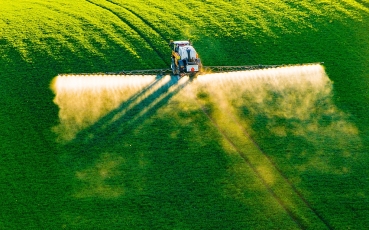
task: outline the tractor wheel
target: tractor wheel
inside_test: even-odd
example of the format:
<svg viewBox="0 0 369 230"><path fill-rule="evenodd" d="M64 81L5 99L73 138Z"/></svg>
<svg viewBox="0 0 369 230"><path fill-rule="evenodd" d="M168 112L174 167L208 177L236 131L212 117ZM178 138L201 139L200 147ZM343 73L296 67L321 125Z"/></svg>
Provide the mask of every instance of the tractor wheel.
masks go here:
<svg viewBox="0 0 369 230"><path fill-rule="evenodd" d="M179 73L179 68L175 66L174 65L173 73L174 75L178 75Z"/></svg>
<svg viewBox="0 0 369 230"><path fill-rule="evenodd" d="M200 73L203 72L203 67L200 59L198 59L198 69Z"/></svg>
<svg viewBox="0 0 369 230"><path fill-rule="evenodd" d="M178 75L179 73L179 67L176 66L175 63L174 59L172 57L172 62L171 67L173 75Z"/></svg>

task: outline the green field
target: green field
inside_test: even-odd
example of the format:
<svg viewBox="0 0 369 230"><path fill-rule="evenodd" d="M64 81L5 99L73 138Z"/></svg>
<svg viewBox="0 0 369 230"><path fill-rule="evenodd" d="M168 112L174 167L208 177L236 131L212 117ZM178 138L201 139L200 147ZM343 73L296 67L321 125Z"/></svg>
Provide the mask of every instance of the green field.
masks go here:
<svg viewBox="0 0 369 230"><path fill-rule="evenodd" d="M70 0L63 1L15 0L0 3L0 86L2 94L0 115L1 145L0 177L1 207L0 229L366 229L369 224L369 156L369 115L369 32L369 0L325 1L255 1L233 0L174 1ZM188 39L192 41L204 65L226 65L291 64L325 62L321 65L300 66L228 74L207 74L194 79L156 76L110 77L93 73L138 69L167 68L170 64L169 40ZM92 73L87 76L57 77L61 73Z"/></svg>

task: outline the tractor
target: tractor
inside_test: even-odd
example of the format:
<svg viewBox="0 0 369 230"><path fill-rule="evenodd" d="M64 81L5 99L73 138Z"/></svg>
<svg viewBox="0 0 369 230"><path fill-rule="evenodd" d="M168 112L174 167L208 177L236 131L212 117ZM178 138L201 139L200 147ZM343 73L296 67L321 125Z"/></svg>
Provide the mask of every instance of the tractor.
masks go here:
<svg viewBox="0 0 369 230"><path fill-rule="evenodd" d="M199 58L197 53L190 41L173 41L171 40L169 44L172 50L171 63L171 69L173 74L176 75L195 75L200 72L202 67L200 58Z"/></svg>

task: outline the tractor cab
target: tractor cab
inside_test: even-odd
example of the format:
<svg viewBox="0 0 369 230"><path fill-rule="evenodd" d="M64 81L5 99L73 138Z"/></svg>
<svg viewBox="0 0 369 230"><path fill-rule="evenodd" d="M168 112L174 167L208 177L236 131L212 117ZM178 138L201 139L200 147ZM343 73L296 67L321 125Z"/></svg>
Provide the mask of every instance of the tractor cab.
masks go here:
<svg viewBox="0 0 369 230"><path fill-rule="evenodd" d="M193 46L192 46L190 41L172 41L168 44L171 46L172 50L172 63L171 67L173 74L180 74L182 75L187 73L194 74L200 71L201 67L201 61L198 57L198 55L196 51Z"/></svg>
<svg viewBox="0 0 369 230"><path fill-rule="evenodd" d="M176 52L178 52L179 51L179 47L181 47L185 46L190 45L190 42L188 41L171 41L170 45L172 46L172 50Z"/></svg>

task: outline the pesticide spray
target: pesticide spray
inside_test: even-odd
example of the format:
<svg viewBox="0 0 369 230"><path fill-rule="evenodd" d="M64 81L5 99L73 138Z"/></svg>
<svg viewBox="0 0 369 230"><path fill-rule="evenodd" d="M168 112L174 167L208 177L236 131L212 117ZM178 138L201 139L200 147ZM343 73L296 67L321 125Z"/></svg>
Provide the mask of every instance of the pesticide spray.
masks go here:
<svg viewBox="0 0 369 230"><path fill-rule="evenodd" d="M75 75L71 76L59 75L53 80L51 87L55 94L54 103L59 106L59 124L52 129L57 135L57 142L66 148L61 158L75 174L71 179L77 181L72 193L73 198L97 197L104 199L115 199L130 192L137 194L138 190L142 190L145 170L143 167L145 160L139 153L133 153L128 156L122 155L121 151L128 151L120 149L108 149L112 145L105 142L110 136L137 128L142 122L164 104L178 91L185 86L188 79L184 78L179 80L177 77L148 75L144 76L138 75ZM126 171L134 170L131 164L135 165L136 171L134 180L127 176L122 177ZM81 136L88 142L75 141ZM118 184L112 184L110 180L120 180ZM67 145L74 141L78 144L68 147ZM122 142L119 137L112 142ZM126 130L120 131L123 127ZM90 146L97 146L96 149Z"/></svg>
<svg viewBox="0 0 369 230"><path fill-rule="evenodd" d="M59 125L53 127L53 131L58 135L58 142L65 143L74 139L76 134L98 122L102 123L101 127L109 126L126 115L130 115L130 121L136 119L144 114L153 107L164 97L178 89L172 86L180 86L187 81L184 79L179 80L177 77L148 75L118 75L114 76L106 75L81 75L65 76L61 75L56 77L52 82L51 87L55 94L54 102L59 108Z"/></svg>
<svg viewBox="0 0 369 230"><path fill-rule="evenodd" d="M91 198L116 199L128 194L135 195L145 191L147 173L146 150L139 152L127 147L130 143L122 143L114 149L105 147L114 142L123 142L131 138L111 138L112 142L106 144L104 137L117 133L116 129L132 122L130 129L135 130L136 126L151 118L145 114L149 113L172 118L175 122L184 117L172 115L185 110L195 110L196 113L189 111L183 114L196 114L195 118L187 118L193 126L193 119L203 119L213 125L215 132L219 132L223 138L218 139L227 154L237 154L245 160L244 164L253 170L262 183L246 183L254 189L262 191L266 188L288 213L299 210L295 217L301 225L319 229L327 223L301 196L294 186L300 182L303 174L312 175L343 175L351 173L351 167L355 162L355 154L362 144L356 127L350 121L349 116L334 105L333 98L333 85L321 65L306 65L224 73L211 73L199 76L191 81L186 77L179 79L173 76L137 75L119 75L115 76L103 75L57 76L52 83L52 89L55 94L54 102L59 108L59 124L52 129L57 134L59 143L66 144L76 139L78 135L86 130L92 129L84 136L92 140L85 145L70 153L66 153L67 162L77 162L76 166L70 169L76 174L72 178L75 182L72 194L75 199ZM238 163L227 168L235 176L245 175ZM99 141L97 154L84 149ZM234 191L228 192L233 188L227 188L224 194L239 194ZM207 138L194 135L193 140ZM94 138L97 130L103 135ZM284 166L283 170L277 169L280 164ZM163 138L163 145L169 144ZM166 108L158 113L158 108ZM242 195L234 199L244 199ZM144 133L146 127L139 130ZM110 183L115 180L120 183Z"/></svg>
<svg viewBox="0 0 369 230"><path fill-rule="evenodd" d="M262 70L257 70L226 73L219 73L200 76L194 82L193 86L197 98L202 101L203 105L213 119L221 124L232 117L234 123L244 128L251 137L266 148L271 155L284 154L286 158L299 160L299 166L301 170L313 168L332 173L347 173L349 169L348 162L354 158L354 153L361 145L357 129L349 120L349 116L335 106L333 99L333 85L321 65L307 65L303 66L293 66Z"/></svg>
<svg viewBox="0 0 369 230"><path fill-rule="evenodd" d="M282 145L287 157L303 158L313 152L316 156L329 155L338 155L344 158L352 158L352 150L361 145L358 135L358 129L348 120L349 116L335 106L332 99L332 91L333 85L320 64L302 66L292 66L261 70L244 71L224 73L213 73L199 76L190 83L187 78L174 81L172 76L163 76L159 77L154 75L138 76L133 75L129 76L122 75L114 76L95 75L87 76L57 76L52 83L52 88L55 94L54 103L59 106L59 116L60 124L54 127L53 131L58 135L58 141L64 143L74 139L78 133L100 121L110 113L109 119L104 121L101 127L106 126L127 115L120 123L125 123L135 119L147 110L158 100L168 94L168 90L175 90L173 84L189 83L188 87L181 89L176 101L202 101L208 112L221 122L229 115L235 117L237 124L245 128L256 141L266 143L270 140L269 146ZM305 162L301 163L301 167L318 167L323 168L330 164L329 160L325 162L317 162L319 158L307 157ZM211 114L213 110L222 111L227 114L217 118L216 113ZM345 172L343 162L337 172ZM137 109L135 113L129 112L132 108ZM178 103L178 110L184 108Z"/></svg>
<svg viewBox="0 0 369 230"><path fill-rule="evenodd" d="M118 107L123 101L128 99L132 95L154 81L155 76L148 76L144 77L134 76L123 77L94 75L89 76L77 75L72 76L57 76L53 81L51 87L55 94L54 102L59 108L59 118L60 124L52 129L58 136L58 141L63 142L72 140L78 132L98 121L101 117L105 115L110 111Z"/></svg>

